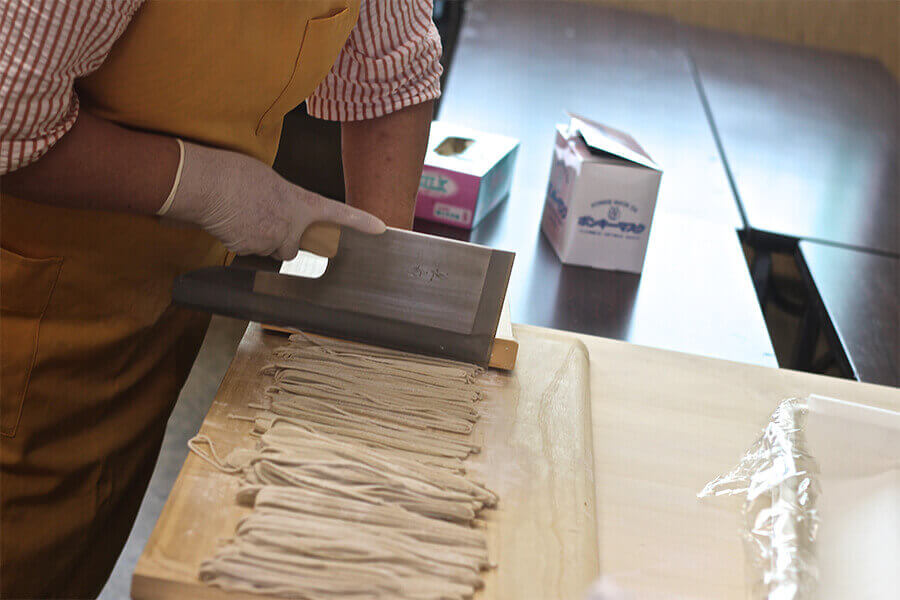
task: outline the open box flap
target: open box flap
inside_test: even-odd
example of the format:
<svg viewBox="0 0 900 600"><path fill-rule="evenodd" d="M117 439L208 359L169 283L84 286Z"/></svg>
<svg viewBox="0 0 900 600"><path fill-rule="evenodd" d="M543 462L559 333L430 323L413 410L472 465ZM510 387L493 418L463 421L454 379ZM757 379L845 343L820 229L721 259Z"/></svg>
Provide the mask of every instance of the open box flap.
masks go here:
<svg viewBox="0 0 900 600"><path fill-rule="evenodd" d="M570 131L579 133L587 146L594 152L608 154L650 169L661 171L659 167L639 144L631 136L624 132L604 125L573 113L566 113L570 118Z"/></svg>
<svg viewBox="0 0 900 600"><path fill-rule="evenodd" d="M482 177L507 155L518 146L518 140L503 135L479 131L450 123L434 121L431 127L425 161L426 167L430 166L475 176Z"/></svg>

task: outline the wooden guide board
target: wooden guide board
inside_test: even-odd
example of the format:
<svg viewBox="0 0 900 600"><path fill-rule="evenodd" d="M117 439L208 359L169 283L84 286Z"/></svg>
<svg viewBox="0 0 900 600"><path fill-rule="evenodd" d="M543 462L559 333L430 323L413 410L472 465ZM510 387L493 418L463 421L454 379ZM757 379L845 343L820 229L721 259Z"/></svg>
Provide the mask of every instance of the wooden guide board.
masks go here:
<svg viewBox="0 0 900 600"><path fill-rule="evenodd" d="M500 566L485 573L485 587L475 597L486 600L571 598L579 596L596 574L598 566L589 390L589 359L582 343L572 339L542 339L531 334L527 347L519 351L517 373L489 371L478 381L487 393L475 434L484 448L465 462L468 471L500 496L499 507L484 512L490 561ZM132 581L132 597L138 599L198 598L203 600L257 598L262 596L227 593L198 581L197 574L201 561L213 555L219 541L232 537L237 521L251 511L234 503L239 478L220 472L194 455L189 455L138 563ZM220 457L237 447L252 447L254 440L247 435L253 424L229 416L254 416L260 412L248 407L263 391L269 380L258 372L270 359L272 349L287 342L282 336L264 334L259 325L250 325L200 430L211 439Z"/></svg>
<svg viewBox="0 0 900 600"><path fill-rule="evenodd" d="M583 341L589 352L594 486L594 518L600 563L594 569L610 576L637 599L745 600L747 593L743 551L738 533L741 517L728 503L700 502L694 497L707 481L733 466L758 435L775 406L783 398L814 393L900 412L900 390L811 374L731 362L633 345L623 342L527 326L514 326L522 354L535 343ZM197 547L214 548L216 538L231 534L229 528L244 513L232 502L237 483L198 467L202 462L190 456L177 480L162 515L138 563L133 582L134 598L196 598L200 600L259 600L259 596L227 594L196 584ZM248 369L253 354L264 350L257 328L250 327L222 387L235 396L251 397L259 387L253 371ZM212 438L237 435L244 423L222 419L232 409L217 396L203 429ZM557 598L562 594L534 589L518 598ZM172 515L189 515L199 501L210 510L177 520ZM548 553L544 548L534 547L535 560L543 560Z"/></svg>
<svg viewBox="0 0 900 600"><path fill-rule="evenodd" d="M509 371L515 368L518 350L518 343L513 332L510 316L510 309L508 299L504 299L493 344L489 364L490 368ZM297 333L298 329L286 327L262 324L263 330L285 334Z"/></svg>

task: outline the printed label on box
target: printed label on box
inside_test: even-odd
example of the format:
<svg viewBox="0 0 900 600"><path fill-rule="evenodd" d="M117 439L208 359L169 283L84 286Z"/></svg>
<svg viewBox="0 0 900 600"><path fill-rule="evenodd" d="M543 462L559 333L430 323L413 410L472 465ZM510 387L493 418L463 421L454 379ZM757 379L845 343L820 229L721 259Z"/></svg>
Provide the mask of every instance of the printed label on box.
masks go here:
<svg viewBox="0 0 900 600"><path fill-rule="evenodd" d="M561 225L568 215L568 210L567 201L570 191L570 183L574 178L571 172L573 170L568 167L557 151L555 153L556 157L553 163L547 192L547 203L552 209L552 214L555 218L558 225Z"/></svg>
<svg viewBox="0 0 900 600"><path fill-rule="evenodd" d="M449 177L437 171L424 169L420 180L419 193L428 196L442 198L452 197L457 193L458 188L455 182Z"/></svg>
<svg viewBox="0 0 900 600"><path fill-rule="evenodd" d="M472 211L443 203L435 203L433 209L433 215L438 218L445 219L464 225L471 223Z"/></svg>
<svg viewBox="0 0 900 600"><path fill-rule="evenodd" d="M647 229L647 225L641 222L640 207L625 200L603 199L590 204L592 214L580 215L577 223L579 232L595 235L603 235L613 237L623 237L627 239L638 239Z"/></svg>

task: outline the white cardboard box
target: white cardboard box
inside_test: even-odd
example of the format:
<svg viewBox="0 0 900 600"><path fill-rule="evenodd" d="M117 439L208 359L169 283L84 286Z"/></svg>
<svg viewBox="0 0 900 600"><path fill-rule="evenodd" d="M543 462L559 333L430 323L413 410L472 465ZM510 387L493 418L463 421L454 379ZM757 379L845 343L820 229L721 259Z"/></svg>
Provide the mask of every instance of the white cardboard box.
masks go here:
<svg viewBox="0 0 900 600"><path fill-rule="evenodd" d="M558 125L541 228L563 263L639 273L642 269L651 227L662 171L637 142L628 134L578 116L572 115L568 126Z"/></svg>

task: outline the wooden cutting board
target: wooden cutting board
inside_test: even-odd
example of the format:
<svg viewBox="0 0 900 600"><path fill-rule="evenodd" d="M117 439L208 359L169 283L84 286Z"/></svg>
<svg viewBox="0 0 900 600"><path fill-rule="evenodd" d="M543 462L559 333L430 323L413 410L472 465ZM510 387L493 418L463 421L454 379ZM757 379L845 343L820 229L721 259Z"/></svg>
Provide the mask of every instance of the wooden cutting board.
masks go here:
<svg viewBox="0 0 900 600"><path fill-rule="evenodd" d="M515 368L518 350L518 343L514 334L510 317L511 311L507 297L503 302L489 362L490 368L508 371ZM299 329L265 324L261 324L264 331L286 334L297 333ZM282 273L287 272L282 268ZM284 263L288 265L292 263Z"/></svg>
<svg viewBox="0 0 900 600"><path fill-rule="evenodd" d="M566 450L592 438L594 471L580 470L575 484L567 474L547 484L576 490L581 482L594 478L595 494L577 491L594 504L597 537L581 536L588 559L577 563L573 570L597 570L592 540L599 540L600 571L611 577L636 600L744 600L750 596L740 535L741 517L732 503L700 502L695 495L711 478L731 468L756 438L780 399L814 393L900 412L900 390L824 376L726 361L518 324L514 328L523 358L537 344L583 342L589 351L592 435L572 426L573 437L538 447L555 448L569 461L586 449ZM200 552L211 552L218 538L227 536L242 512L233 504L234 481L210 470L201 461L189 456L134 573L135 598L196 598L200 600L241 600L241 596L223 594L197 584L195 577ZM253 366L262 364L265 351L277 344L250 327L221 389L207 418L202 430L222 442L224 451L243 437L245 423L225 420L238 396L253 397L259 385ZM559 572L559 542L551 542L550 551L533 547L531 565L546 559L546 579ZM562 541L569 533L561 527L577 527L593 521L587 514L580 520L558 525ZM502 578L504 571L499 568L487 581ZM554 587L545 598L564 597ZM565 598L581 600L581 592L566 594ZM515 372L520 378L528 372L522 367ZM508 511L509 495L500 500ZM551 456L543 466L558 462ZM503 473L515 472L508 465Z"/></svg>
<svg viewBox="0 0 900 600"><path fill-rule="evenodd" d="M513 373L490 371L481 380L488 393L476 435L483 436L483 451L467 460L468 469L500 496L498 508L484 512L490 557L498 567L485 575L485 588L475 597L486 599L548 600L579 598L599 570L589 391L589 360L585 346L574 338L548 337L536 330L519 339L518 365ZM132 582L133 599L259 600L262 596L226 593L203 584L196 578L200 562L214 553L219 541L231 537L238 520L250 510L236 505L237 478L219 472L195 456L189 454L135 570ZM259 412L246 406L260 395L267 382L257 371L268 362L272 349L285 342L283 337L264 334L258 325L250 325L200 431L211 438L221 456L239 446L252 447L248 423L228 415L251 416Z"/></svg>

